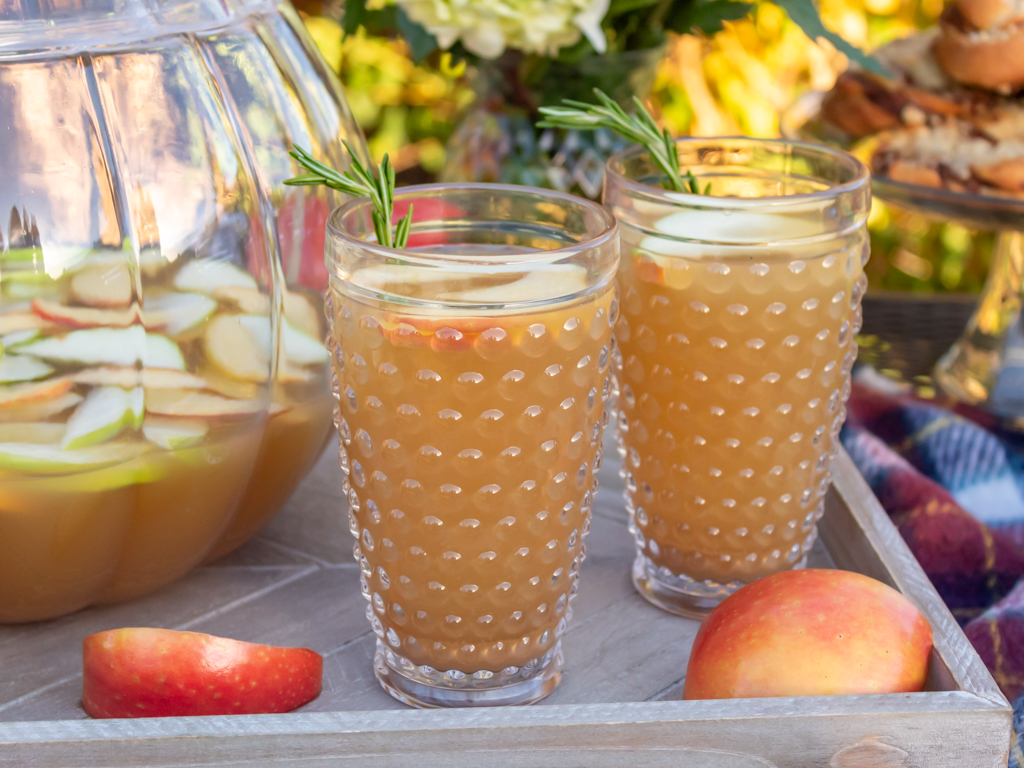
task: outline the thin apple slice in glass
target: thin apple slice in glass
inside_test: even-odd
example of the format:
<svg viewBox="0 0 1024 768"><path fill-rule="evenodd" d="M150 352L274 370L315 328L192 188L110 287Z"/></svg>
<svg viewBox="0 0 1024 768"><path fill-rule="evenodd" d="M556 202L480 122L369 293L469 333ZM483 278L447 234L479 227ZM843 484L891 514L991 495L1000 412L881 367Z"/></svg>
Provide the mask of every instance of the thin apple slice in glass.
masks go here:
<svg viewBox="0 0 1024 768"><path fill-rule="evenodd" d="M258 288L239 285L225 285L215 288L212 292L212 296L218 300L232 304L246 314L269 315L270 311L270 298L267 294L260 292Z"/></svg>
<svg viewBox="0 0 1024 768"><path fill-rule="evenodd" d="M4 354L0 359L0 384L33 381L44 378L52 373L54 369L36 358L10 354Z"/></svg>
<svg viewBox="0 0 1024 768"><path fill-rule="evenodd" d="M133 408L134 402L131 393L117 387L100 387L90 391L82 402L68 420L65 434L61 442L62 447L69 450L85 447L110 440L118 435L123 429L134 421ZM137 400L141 401L141 388Z"/></svg>
<svg viewBox="0 0 1024 768"><path fill-rule="evenodd" d="M161 330L171 336L177 336L203 322L213 315L218 305L216 301L200 293L170 293L147 299L143 311L143 322L147 330Z"/></svg>
<svg viewBox="0 0 1024 768"><path fill-rule="evenodd" d="M26 443L52 445L59 443L63 436L66 427L63 423L47 422L15 422L11 423L0 423L0 443Z"/></svg>
<svg viewBox="0 0 1024 768"><path fill-rule="evenodd" d="M141 385L150 388L205 389L208 383L202 378L186 372L172 369L123 367L106 366L95 368L86 368L69 376L74 383L92 386L115 386L128 389Z"/></svg>
<svg viewBox="0 0 1024 768"><path fill-rule="evenodd" d="M97 328L73 331L61 337L50 337L25 345L19 349L19 353L34 355L51 361L89 365L108 365L131 366L137 363L141 351L142 363L146 368L161 368L185 370L184 358L177 344L167 337L153 333L146 333L140 325L127 328Z"/></svg>
<svg viewBox="0 0 1024 768"><path fill-rule="evenodd" d="M153 416L146 416L142 428L143 434L151 443L167 450L176 450L190 447L200 442L206 435L208 431L208 426L205 422L191 419L178 419Z"/></svg>
<svg viewBox="0 0 1024 768"><path fill-rule="evenodd" d="M128 307L131 303L133 293L131 279L127 266L123 262L103 265L98 264L89 266L73 275L70 287L72 296L77 302L91 307L108 308Z"/></svg>
<svg viewBox="0 0 1024 768"><path fill-rule="evenodd" d="M256 280L247 272L230 262L216 259L193 259L182 266L174 280L174 285L178 290L212 294L218 289L226 287L241 287L257 289Z"/></svg>
<svg viewBox="0 0 1024 768"><path fill-rule="evenodd" d="M12 443L0 443L0 469L40 475L57 475L99 469L128 461L140 455L144 450L136 443L118 442L72 450L67 450L55 445L10 442Z"/></svg>
<svg viewBox="0 0 1024 768"><path fill-rule="evenodd" d="M196 418L225 418L249 416L260 413L266 408L265 402L259 399L243 400L235 400L212 394L190 390L159 389L146 391L145 396L146 410L148 414L164 416Z"/></svg>
<svg viewBox="0 0 1024 768"><path fill-rule="evenodd" d="M283 297L284 313L288 321L299 331L311 337L316 338L323 336L320 323L321 313L303 293L286 290Z"/></svg>
<svg viewBox="0 0 1024 768"><path fill-rule="evenodd" d="M307 334L315 337L320 335L319 313L309 299L300 292L285 290L283 296L283 306L285 317L298 329ZM214 298L232 303L245 314L267 316L270 312L270 297L253 288L247 288L239 286L226 286L213 291Z"/></svg>
<svg viewBox="0 0 1024 768"><path fill-rule="evenodd" d="M72 307L44 299L33 299L32 308L35 313L44 319L63 326L82 329L87 328L126 328L138 322L139 314L136 308L120 309L111 309L87 307Z"/></svg>
<svg viewBox="0 0 1024 768"><path fill-rule="evenodd" d="M63 396L50 400L19 404L14 404L0 409L0 422L10 423L15 422L23 422L42 421L58 415L76 406L83 400L82 396L70 391Z"/></svg>
<svg viewBox="0 0 1024 768"><path fill-rule="evenodd" d="M469 303L492 304L514 303L549 300L554 298L570 296L586 289L587 283L586 271L583 267L572 264L552 265L528 273L511 282L506 282L444 294L452 299Z"/></svg>
<svg viewBox="0 0 1024 768"><path fill-rule="evenodd" d="M270 321L267 316L247 315L225 315L218 316L206 326L203 340L207 359L224 372L234 378L251 382L267 381L270 369L270 347L269 343ZM245 322L243 318L253 318L256 322ZM263 342L260 332L268 340Z"/></svg>
<svg viewBox="0 0 1024 768"><path fill-rule="evenodd" d="M70 391L73 384L71 378L61 377L45 381L19 383L0 387L0 408L55 399L64 395Z"/></svg>

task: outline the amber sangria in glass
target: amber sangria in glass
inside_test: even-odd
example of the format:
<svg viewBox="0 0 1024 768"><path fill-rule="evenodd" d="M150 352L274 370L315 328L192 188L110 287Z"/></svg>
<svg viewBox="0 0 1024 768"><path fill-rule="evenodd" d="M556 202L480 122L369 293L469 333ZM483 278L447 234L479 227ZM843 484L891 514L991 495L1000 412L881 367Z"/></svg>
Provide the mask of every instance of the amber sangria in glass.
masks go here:
<svg viewBox="0 0 1024 768"><path fill-rule="evenodd" d="M611 417L612 328L617 315L615 279L619 239L613 218L600 206L568 195L524 187L472 184L405 188L396 194L396 210L415 206L408 249L400 251L376 246L368 201L355 201L334 214L328 225L328 254L336 416L351 526L369 620L378 637L374 671L386 691L409 705L431 707L531 703L556 687L562 666L560 639L570 618L602 455L602 430Z"/></svg>
<svg viewBox="0 0 1024 768"><path fill-rule="evenodd" d="M869 254L866 226L870 198L868 170L852 156L826 147L782 141L730 138L679 140L680 165L696 176L695 194L666 191L648 154L637 147L614 156L608 164L604 200L622 228L621 310L615 333L621 350L617 430L627 505L638 550L632 578L641 595L660 607L682 615L702 615L743 584L768 574L802 566L812 545L830 481L829 462L837 449L861 319L859 304L866 285L862 267Z"/></svg>

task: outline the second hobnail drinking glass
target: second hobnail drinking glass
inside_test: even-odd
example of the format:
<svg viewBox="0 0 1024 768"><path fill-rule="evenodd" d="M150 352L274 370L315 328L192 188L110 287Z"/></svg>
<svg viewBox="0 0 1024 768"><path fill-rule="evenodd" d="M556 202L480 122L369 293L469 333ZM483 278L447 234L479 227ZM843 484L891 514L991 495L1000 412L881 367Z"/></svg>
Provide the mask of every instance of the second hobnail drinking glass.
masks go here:
<svg viewBox="0 0 1024 768"><path fill-rule="evenodd" d="M434 707L531 703L548 694L558 683L562 662L560 639L570 618L601 459L602 432L611 415L611 329L616 317L617 227L602 207L571 196L525 187L473 184L403 188L396 194L396 211L414 205L415 218L407 251L388 250L375 245L368 201L355 201L332 215L328 228L329 299L340 454L368 617L378 638L374 672L386 690L407 705Z"/></svg>
<svg viewBox="0 0 1024 768"><path fill-rule="evenodd" d="M831 479L829 467L844 417L861 318L859 303L866 285L862 267L869 254L866 224L870 198L867 169L850 155L821 146L781 141L732 138L679 140L680 165L693 171L703 195L665 191L649 155L637 148L615 155L607 166L604 199L618 221L622 237L621 313L615 332L622 354L617 437L626 485L626 501L637 546L633 580L642 595L665 610L685 615L702 615L747 581L804 564Z"/></svg>

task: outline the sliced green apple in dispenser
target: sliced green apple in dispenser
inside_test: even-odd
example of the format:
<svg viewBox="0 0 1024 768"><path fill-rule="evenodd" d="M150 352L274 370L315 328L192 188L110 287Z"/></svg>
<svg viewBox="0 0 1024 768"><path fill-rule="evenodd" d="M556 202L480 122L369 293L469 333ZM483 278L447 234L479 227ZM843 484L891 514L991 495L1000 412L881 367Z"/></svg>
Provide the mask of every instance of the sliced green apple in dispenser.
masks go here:
<svg viewBox="0 0 1024 768"><path fill-rule="evenodd" d="M143 322L147 330L159 330L171 336L177 336L197 326L212 316L216 310L218 305L216 301L200 293L169 293L146 299L143 311Z"/></svg>
<svg viewBox="0 0 1024 768"><path fill-rule="evenodd" d="M109 440L117 436L124 429L141 421L142 413L142 389L127 391L118 387L100 387L90 391L83 401L67 421L65 433L60 445L66 449L82 448Z"/></svg>
<svg viewBox="0 0 1024 768"><path fill-rule="evenodd" d="M209 427L204 421L182 418L178 419L156 416L146 416L142 428L143 434L148 441L161 448L168 450L177 450L191 447L201 442L208 432Z"/></svg>
<svg viewBox="0 0 1024 768"><path fill-rule="evenodd" d="M145 332L139 325L128 328L97 328L73 331L61 337L50 337L25 345L19 349L19 353L28 354L55 362L88 365L105 365L132 366L137 362L141 352L142 364L146 367L185 370L185 361L180 349L175 342L163 335Z"/></svg>
<svg viewBox="0 0 1024 768"><path fill-rule="evenodd" d="M54 369L47 364L35 358L11 354L4 354L0 359L0 384L33 381L44 378L52 373Z"/></svg>
<svg viewBox="0 0 1024 768"><path fill-rule="evenodd" d="M0 443L0 469L40 475L58 475L99 469L128 461L140 455L142 451L138 443L124 442L114 442L75 450L66 450L57 445L51 445L31 443Z"/></svg>

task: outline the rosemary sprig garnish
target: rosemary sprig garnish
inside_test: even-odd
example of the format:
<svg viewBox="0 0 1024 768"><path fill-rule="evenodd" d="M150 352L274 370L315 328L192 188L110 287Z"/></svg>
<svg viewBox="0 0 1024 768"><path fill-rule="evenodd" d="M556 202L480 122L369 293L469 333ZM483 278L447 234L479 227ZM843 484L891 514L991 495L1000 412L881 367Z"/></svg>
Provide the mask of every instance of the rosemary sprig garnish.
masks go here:
<svg viewBox="0 0 1024 768"><path fill-rule="evenodd" d="M681 172L675 141L666 127L660 130L653 118L638 98L632 98L637 110L636 115L629 115L613 100L599 89L595 88L594 92L600 104L592 104L571 100L563 100L563 106L543 107L539 110L545 118L537 124L543 128L557 128L581 130L610 129L624 138L645 148L666 178L667 185L672 191L709 194L710 182L702 192L696 178L689 169L684 176Z"/></svg>
<svg viewBox="0 0 1024 768"><path fill-rule="evenodd" d="M286 180L284 184L292 186L311 186L324 185L356 197L369 197L373 206L371 215L378 244L384 247L402 249L406 247L411 228L413 209L411 204L407 213L392 230L393 203L395 186L395 172L386 153L379 166L377 177L361 163L347 142L342 141L351 158L351 169L342 174L312 157L309 152L297 145L289 154L309 173Z"/></svg>

